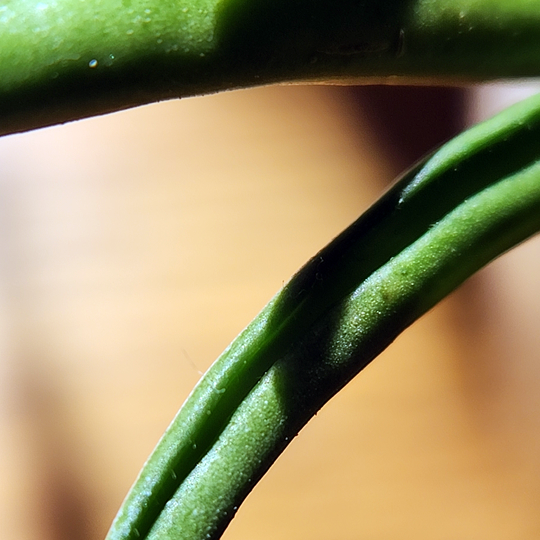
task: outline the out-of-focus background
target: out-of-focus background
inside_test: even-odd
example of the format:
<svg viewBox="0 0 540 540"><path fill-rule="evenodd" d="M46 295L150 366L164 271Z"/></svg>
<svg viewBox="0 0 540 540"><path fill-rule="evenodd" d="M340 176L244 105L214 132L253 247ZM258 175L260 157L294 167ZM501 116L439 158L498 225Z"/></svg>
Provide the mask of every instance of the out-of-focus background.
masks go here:
<svg viewBox="0 0 540 540"><path fill-rule="evenodd" d="M137 472L199 376L280 287L308 259L368 207L399 172L437 144L531 89L495 86L465 90L426 88L271 87L172 102L0 139L0 537L4 540L101 540ZM537 540L540 536L540 335L540 242L532 240L481 272L409 330L326 407L299 436L247 500L224 537L228 540L410 540Z"/></svg>

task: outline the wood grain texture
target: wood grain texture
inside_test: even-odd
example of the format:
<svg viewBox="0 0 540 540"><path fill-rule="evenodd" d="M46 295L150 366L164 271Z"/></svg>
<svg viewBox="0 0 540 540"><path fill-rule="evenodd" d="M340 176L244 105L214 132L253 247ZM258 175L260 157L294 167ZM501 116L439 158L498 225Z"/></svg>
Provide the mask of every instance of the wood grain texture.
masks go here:
<svg viewBox="0 0 540 540"><path fill-rule="evenodd" d="M173 102L0 140L0 472L0 536L6 540L100 540L144 460L202 372L293 272L374 200L394 169L387 150L375 145L367 115L343 89L281 87ZM229 540L284 538L291 540L448 539L536 540L539 534L540 471L536 460L540 446L538 303L539 241L532 241L483 272L415 325L315 418L251 495L224 537Z"/></svg>

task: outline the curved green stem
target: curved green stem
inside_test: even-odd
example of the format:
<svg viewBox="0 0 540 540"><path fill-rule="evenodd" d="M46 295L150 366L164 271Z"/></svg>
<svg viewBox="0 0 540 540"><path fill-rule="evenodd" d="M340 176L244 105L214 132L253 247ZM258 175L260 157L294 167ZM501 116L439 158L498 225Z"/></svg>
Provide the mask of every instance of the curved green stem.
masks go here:
<svg viewBox="0 0 540 540"><path fill-rule="evenodd" d="M483 265L540 229L540 94L459 136L404 176L381 200L303 267L223 354L201 380L176 417L142 471L109 532L108 540L147 539L201 540L218 538L251 488L317 410L390 343L404 329Z"/></svg>
<svg viewBox="0 0 540 540"><path fill-rule="evenodd" d="M160 100L247 86L294 81L418 82L483 80L493 78L540 76L540 0L307 0L5 0L0 7L0 134L24 130Z"/></svg>

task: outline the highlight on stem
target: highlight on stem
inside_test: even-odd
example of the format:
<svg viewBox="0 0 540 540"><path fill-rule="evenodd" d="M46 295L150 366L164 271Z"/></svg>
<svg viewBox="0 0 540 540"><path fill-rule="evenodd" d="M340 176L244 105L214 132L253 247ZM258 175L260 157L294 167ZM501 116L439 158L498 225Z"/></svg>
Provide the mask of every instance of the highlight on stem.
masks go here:
<svg viewBox="0 0 540 540"><path fill-rule="evenodd" d="M229 89L275 83L300 82L411 83L459 83L492 79L540 76L540 0L225 0L6 0L0 7L0 134L16 132L167 99L197 95Z"/></svg>
<svg viewBox="0 0 540 540"><path fill-rule="evenodd" d="M206 540L219 538L247 494L301 429L326 402L394 340L397 335L486 263L540 230L540 94L461 134L403 176L376 204L303 267L226 350L198 383L145 465L114 522L106 540Z"/></svg>

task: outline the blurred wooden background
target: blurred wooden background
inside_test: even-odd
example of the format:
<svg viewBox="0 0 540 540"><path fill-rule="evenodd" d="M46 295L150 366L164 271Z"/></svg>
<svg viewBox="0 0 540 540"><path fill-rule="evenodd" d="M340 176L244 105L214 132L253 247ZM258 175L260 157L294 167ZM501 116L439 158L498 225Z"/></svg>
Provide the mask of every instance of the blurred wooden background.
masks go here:
<svg viewBox="0 0 540 540"><path fill-rule="evenodd" d="M275 87L167 103L0 140L0 537L4 540L101 540L144 460L203 371L292 274L375 199L400 169L468 122L493 110L489 94L436 89L371 89ZM540 338L537 325L540 318L540 243L535 239L488 267L405 333L312 421L251 495L224 537L228 540L408 540L537 540L540 536Z"/></svg>

